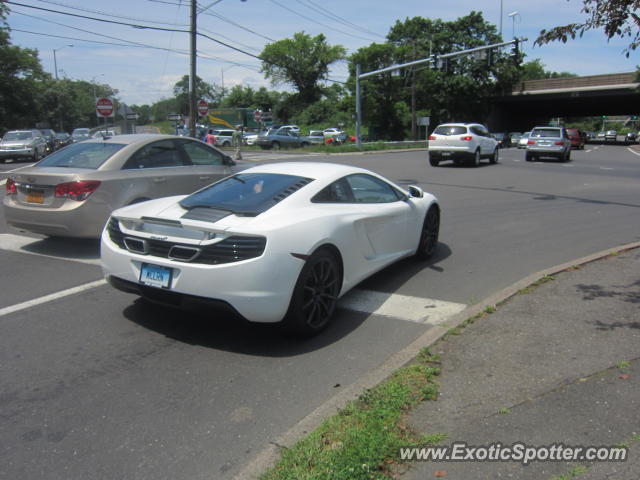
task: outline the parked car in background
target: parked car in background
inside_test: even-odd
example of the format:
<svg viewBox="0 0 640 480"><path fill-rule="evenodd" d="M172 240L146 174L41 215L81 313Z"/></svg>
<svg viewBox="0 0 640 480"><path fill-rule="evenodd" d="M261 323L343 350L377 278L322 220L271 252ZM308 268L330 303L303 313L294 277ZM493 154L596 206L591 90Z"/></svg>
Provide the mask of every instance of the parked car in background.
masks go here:
<svg viewBox="0 0 640 480"><path fill-rule="evenodd" d="M340 134L344 133L344 131L340 129L335 127L331 127L323 130L323 134L325 138L329 138L334 136Z"/></svg>
<svg viewBox="0 0 640 480"><path fill-rule="evenodd" d="M566 162L570 161L571 151L571 142L564 127L546 126L540 126L532 129L527 145L526 153L525 157L526 161L535 161L542 157L551 157Z"/></svg>
<svg viewBox="0 0 640 480"><path fill-rule="evenodd" d="M510 146L510 142L509 138L507 134L502 132L496 132L498 133L493 133L491 134L494 139L498 142L498 147L501 148L505 148L509 146Z"/></svg>
<svg viewBox="0 0 640 480"><path fill-rule="evenodd" d="M474 166L479 166L481 158L487 158L491 164L497 163L499 158L499 148L498 141L492 137L484 125L475 123L449 123L438 126L429 137L429 161L431 166L437 167L442 160L451 160L455 163L469 163Z"/></svg>
<svg viewBox="0 0 640 480"><path fill-rule="evenodd" d="M73 144L74 143L79 142L91 138L90 132L90 128L77 128L73 130L71 135Z"/></svg>
<svg viewBox="0 0 640 480"><path fill-rule="evenodd" d="M584 149L586 141L586 136L583 132L576 128L567 128L566 131L571 143L572 148L580 149Z"/></svg>
<svg viewBox="0 0 640 480"><path fill-rule="evenodd" d="M341 145L346 143L355 142L356 140L355 136L351 136L345 133L341 133L343 134L338 134L326 139L325 143L329 145Z"/></svg>
<svg viewBox="0 0 640 480"><path fill-rule="evenodd" d="M617 139L617 131L613 130L607 130L605 134L605 141L616 141Z"/></svg>
<svg viewBox="0 0 640 480"><path fill-rule="evenodd" d="M636 132L628 132L625 137L626 141L630 143L636 143L638 139L638 136Z"/></svg>
<svg viewBox="0 0 640 480"><path fill-rule="evenodd" d="M325 139L322 130L311 130L310 129L309 134L307 137L309 141L310 144L323 144L325 143Z"/></svg>
<svg viewBox="0 0 640 480"><path fill-rule="evenodd" d="M588 142L596 140L597 135L595 134L597 133L590 131L586 131L588 132L585 132L586 141Z"/></svg>
<svg viewBox="0 0 640 480"><path fill-rule="evenodd" d="M52 153L54 151L58 148L58 143L56 140L56 133L54 130L47 128L39 129L46 141L47 145L46 150L46 154Z"/></svg>
<svg viewBox="0 0 640 480"><path fill-rule="evenodd" d="M236 130L232 129L213 129L212 133L215 138L215 145L221 147L228 147L232 146L233 142L233 135Z"/></svg>
<svg viewBox="0 0 640 480"><path fill-rule="evenodd" d="M57 132L55 136L56 144L57 142L57 147L56 149L62 148L72 143L72 139L71 135L65 132Z"/></svg>
<svg viewBox="0 0 640 480"><path fill-rule="evenodd" d="M601 141L604 142L606 137L606 133L603 131L597 133L596 138L597 141Z"/></svg>
<svg viewBox="0 0 640 480"><path fill-rule="evenodd" d="M90 137L93 138L106 138L116 136L116 132L113 130L105 129L103 130L99 130L93 133L94 134Z"/></svg>
<svg viewBox="0 0 640 480"><path fill-rule="evenodd" d="M310 144L309 139L296 133L285 127L276 128L271 128L263 131L258 135L256 143L259 146L264 149L272 149L277 150L281 148L299 147L303 147Z"/></svg>
<svg viewBox="0 0 640 480"><path fill-rule="evenodd" d="M9 131L5 134L0 142L0 161L5 161L9 159L29 159L36 162L46 155L47 141L39 130L33 129L31 130L17 130Z"/></svg>
<svg viewBox="0 0 640 480"><path fill-rule="evenodd" d="M257 137L258 137L258 133L245 133L244 136L244 143L247 145L256 145Z"/></svg>
<svg viewBox="0 0 640 480"><path fill-rule="evenodd" d="M190 195L159 199L119 209L113 213L101 237L101 260L106 279L115 288L162 302L178 301L184 297L209 303L216 300L238 313L240 317L253 322L282 322L282 327L290 333L306 336L317 334L330 323L340 297L370 275L403 258L412 257L419 261L429 259L437 249L440 224L440 209L437 198L415 186L403 188L373 172L361 168L331 163L288 162L259 165L224 179Z"/></svg>
<svg viewBox="0 0 640 480"><path fill-rule="evenodd" d="M15 228L51 236L93 238L98 238L111 212L119 207L159 197L190 193L248 166L237 165L228 155L196 139L154 134L135 134L92 139L73 144L52 154L33 166L13 172L6 180L6 193L3 203L6 222Z"/></svg>
<svg viewBox="0 0 640 480"><path fill-rule="evenodd" d="M526 149L529 138L531 132L526 132L521 135L521 136L518 142L517 147L519 149Z"/></svg>
<svg viewBox="0 0 640 480"><path fill-rule="evenodd" d="M284 125L281 127L280 128L289 130L296 133L300 133L300 127L297 125Z"/></svg>
<svg viewBox="0 0 640 480"><path fill-rule="evenodd" d="M520 132L512 132L508 133L509 143L511 147L516 146L516 148L522 135L522 133Z"/></svg>

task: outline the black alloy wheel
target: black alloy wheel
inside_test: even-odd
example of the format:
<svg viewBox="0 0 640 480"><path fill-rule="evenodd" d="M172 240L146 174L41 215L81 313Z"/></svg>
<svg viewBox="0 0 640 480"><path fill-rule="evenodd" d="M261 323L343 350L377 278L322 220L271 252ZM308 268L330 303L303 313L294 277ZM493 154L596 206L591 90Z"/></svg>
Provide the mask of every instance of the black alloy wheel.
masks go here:
<svg viewBox="0 0 640 480"><path fill-rule="evenodd" d="M288 312L283 321L283 325L288 333L307 337L317 334L327 326L335 310L341 286L341 277L340 268L336 259L331 253L325 250L319 250L308 258L301 272L294 289Z"/></svg>
<svg viewBox="0 0 640 480"><path fill-rule="evenodd" d="M432 205L429 209L424 220L418 245L415 256L420 260L427 260L432 256L436 249L439 235L440 219L440 213L439 209L436 205Z"/></svg>

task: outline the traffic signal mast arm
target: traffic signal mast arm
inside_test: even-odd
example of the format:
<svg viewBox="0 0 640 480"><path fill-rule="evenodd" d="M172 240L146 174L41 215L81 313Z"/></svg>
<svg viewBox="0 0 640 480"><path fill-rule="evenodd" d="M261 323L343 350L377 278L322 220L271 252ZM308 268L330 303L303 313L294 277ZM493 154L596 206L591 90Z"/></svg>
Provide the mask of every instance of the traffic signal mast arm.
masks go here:
<svg viewBox="0 0 640 480"><path fill-rule="evenodd" d="M432 55L426 58L402 64L395 65L374 71L361 74L357 76L357 80L363 79L383 73L397 70L427 63L434 63L438 59L442 60L470 54L476 52L498 48L512 44L517 48L522 41L527 41L527 38L521 38L508 41L474 48L450 53Z"/></svg>
<svg viewBox="0 0 640 480"><path fill-rule="evenodd" d="M515 39L508 41L474 48L441 55L432 55L427 58L388 67L371 72L361 73L361 68L360 64L356 64L356 143L359 148L361 145L361 125L362 119L361 102L360 93L361 95L360 82L361 80L381 73L390 72L400 69L428 63L434 64L438 61L451 58L501 47L513 44L516 51L519 47L520 42L528 40L525 38Z"/></svg>

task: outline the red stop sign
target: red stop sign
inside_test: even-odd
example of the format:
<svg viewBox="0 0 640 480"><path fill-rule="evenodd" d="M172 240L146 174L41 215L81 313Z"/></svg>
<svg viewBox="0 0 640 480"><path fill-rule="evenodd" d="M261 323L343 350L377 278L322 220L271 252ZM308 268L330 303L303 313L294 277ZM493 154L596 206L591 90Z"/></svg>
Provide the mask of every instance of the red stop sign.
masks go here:
<svg viewBox="0 0 640 480"><path fill-rule="evenodd" d="M207 102L203 100L199 100L197 106L198 113L200 116L204 116L208 114L208 104Z"/></svg>
<svg viewBox="0 0 640 480"><path fill-rule="evenodd" d="M254 114L254 119L256 122L260 122L262 119L262 111L258 110L255 110L253 116Z"/></svg>
<svg viewBox="0 0 640 480"><path fill-rule="evenodd" d="M96 111L98 116L105 117L109 117L113 115L114 110L114 106L113 102L110 98L104 97L102 98L98 98L96 102Z"/></svg>

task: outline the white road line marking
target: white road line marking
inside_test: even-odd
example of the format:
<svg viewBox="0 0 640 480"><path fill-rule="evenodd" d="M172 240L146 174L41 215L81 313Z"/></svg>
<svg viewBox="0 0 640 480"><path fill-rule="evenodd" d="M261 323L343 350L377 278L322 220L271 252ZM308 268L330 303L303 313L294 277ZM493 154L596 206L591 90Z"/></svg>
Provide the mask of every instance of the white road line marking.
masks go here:
<svg viewBox="0 0 640 480"><path fill-rule="evenodd" d="M338 305L340 308L419 323L433 325L441 324L455 314L465 309L467 305L447 301L365 290L356 289L349 292L341 299Z"/></svg>
<svg viewBox="0 0 640 480"><path fill-rule="evenodd" d="M521 162L521 160L517 159L512 160L515 162Z"/></svg>
<svg viewBox="0 0 640 480"><path fill-rule="evenodd" d="M640 152L637 152L633 149L629 147L627 147L627 151L628 150L632 153L636 155L640 156Z"/></svg>
<svg viewBox="0 0 640 480"><path fill-rule="evenodd" d="M608 167L598 167L602 170L614 170L614 168Z"/></svg>
<svg viewBox="0 0 640 480"><path fill-rule="evenodd" d="M50 249L47 252L47 245L43 245L43 240L35 238L11 234L3 233L0 236L0 249L29 254L37 255L62 260L67 260L94 265L100 265L100 258L91 258L93 253L88 246L85 256L81 256L81 252L78 251L78 243L66 248L62 246L54 252Z"/></svg>
<svg viewBox="0 0 640 480"><path fill-rule="evenodd" d="M35 306L39 305L71 295L92 289L107 284L106 280L102 279L65 290L57 292L7 307L0 309L0 317L26 309Z"/></svg>

